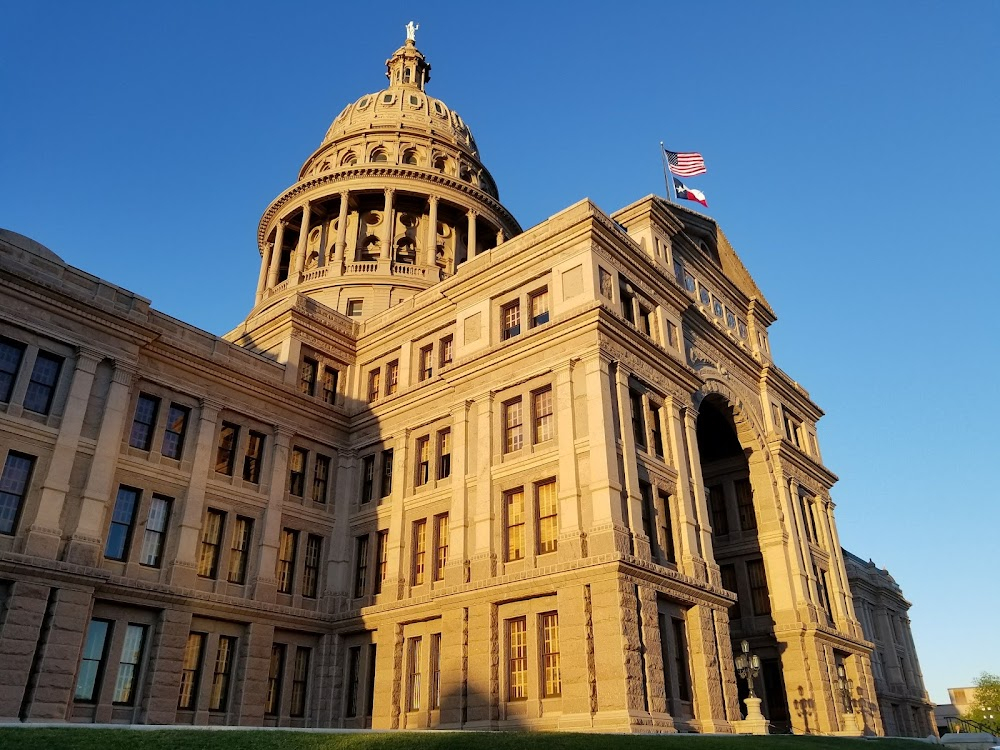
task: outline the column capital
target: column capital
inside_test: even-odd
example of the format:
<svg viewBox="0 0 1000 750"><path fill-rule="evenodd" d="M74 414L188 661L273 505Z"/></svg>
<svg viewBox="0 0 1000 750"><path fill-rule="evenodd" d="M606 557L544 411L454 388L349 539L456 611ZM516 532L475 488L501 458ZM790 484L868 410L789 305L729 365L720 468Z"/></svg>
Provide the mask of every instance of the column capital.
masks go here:
<svg viewBox="0 0 1000 750"><path fill-rule="evenodd" d="M137 363L126 362L116 359L114 362L114 369L112 377L113 382L126 386L130 386L138 373Z"/></svg>
<svg viewBox="0 0 1000 750"><path fill-rule="evenodd" d="M273 427L275 434L276 441L283 442L287 445L295 434L295 430L292 426L278 423L275 423Z"/></svg>
<svg viewBox="0 0 1000 750"><path fill-rule="evenodd" d="M481 215L480 212L473 208L469 208L467 211L467 215L470 219L477 218Z"/></svg>
<svg viewBox="0 0 1000 750"><path fill-rule="evenodd" d="M206 415L203 413L207 410L213 410L217 412L221 411L225 406L224 402L212 396L203 396L199 398L199 404L203 411L202 418Z"/></svg>
<svg viewBox="0 0 1000 750"><path fill-rule="evenodd" d="M77 358L76 365L76 369L85 369L90 372L93 372L97 365L107 357L103 352L84 344L75 346L75 351Z"/></svg>
<svg viewBox="0 0 1000 750"><path fill-rule="evenodd" d="M440 200L438 196L432 194L428 196L428 204L431 205L436 205L440 202L438 201Z"/></svg>

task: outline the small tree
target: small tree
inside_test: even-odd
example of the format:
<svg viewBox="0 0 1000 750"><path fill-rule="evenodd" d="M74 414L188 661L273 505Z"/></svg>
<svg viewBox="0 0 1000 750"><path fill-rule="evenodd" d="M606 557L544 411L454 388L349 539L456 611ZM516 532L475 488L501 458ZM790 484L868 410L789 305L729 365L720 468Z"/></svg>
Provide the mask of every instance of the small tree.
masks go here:
<svg viewBox="0 0 1000 750"><path fill-rule="evenodd" d="M991 728L995 731L1000 727L1000 675L984 672L975 681L976 690L973 695L973 702L964 718L970 719Z"/></svg>

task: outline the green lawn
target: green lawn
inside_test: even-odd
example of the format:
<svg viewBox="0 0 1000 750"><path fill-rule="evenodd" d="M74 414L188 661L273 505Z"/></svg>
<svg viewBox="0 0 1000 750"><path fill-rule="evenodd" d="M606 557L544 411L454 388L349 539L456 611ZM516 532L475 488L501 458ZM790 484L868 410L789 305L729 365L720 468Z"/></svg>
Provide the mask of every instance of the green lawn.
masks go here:
<svg viewBox="0 0 1000 750"><path fill-rule="evenodd" d="M689 735L641 736L547 733L464 733L452 732L329 734L275 731L121 730L71 728L39 729L14 727L0 729L0 748L12 750L173 750L377 750L580 750L928 750L928 744L912 740L868 740L808 736L734 737Z"/></svg>

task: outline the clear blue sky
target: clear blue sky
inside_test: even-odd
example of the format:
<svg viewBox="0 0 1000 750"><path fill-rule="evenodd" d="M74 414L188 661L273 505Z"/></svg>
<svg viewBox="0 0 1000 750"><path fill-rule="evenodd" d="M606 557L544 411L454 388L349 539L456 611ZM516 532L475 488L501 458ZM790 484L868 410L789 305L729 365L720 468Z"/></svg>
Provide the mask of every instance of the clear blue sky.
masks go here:
<svg viewBox="0 0 1000 750"><path fill-rule="evenodd" d="M1000 3L844 0L833 2L574 3L561 12L541 2L403 4L215 2L36 2L4 2L0 50L0 226L34 237L72 264L150 298L158 309L220 335L236 325L251 307L258 270L256 223L270 200L289 185L344 104L385 85L383 61L403 42L405 21L419 21L418 44L433 66L429 91L455 107L470 125L507 206L526 229L586 195L609 212L664 188L658 145L704 153L710 173L693 180L780 318L771 333L776 359L828 413L819 426L825 462L841 479L834 489L841 540L850 551L888 567L910 600L914 634L931 699L946 702L946 687L968 685L982 669L1000 673L1000 504L997 489L1000 254L996 234L1000 165Z"/></svg>

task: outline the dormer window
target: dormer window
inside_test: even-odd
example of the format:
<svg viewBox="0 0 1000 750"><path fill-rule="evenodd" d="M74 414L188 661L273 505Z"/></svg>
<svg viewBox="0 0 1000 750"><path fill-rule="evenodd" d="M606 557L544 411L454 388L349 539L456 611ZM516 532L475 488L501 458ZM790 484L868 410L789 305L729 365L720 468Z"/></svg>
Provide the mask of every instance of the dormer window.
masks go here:
<svg viewBox="0 0 1000 750"><path fill-rule="evenodd" d="M386 93L382 98L382 102L385 104L391 104L394 100L394 95L390 93Z"/></svg>

